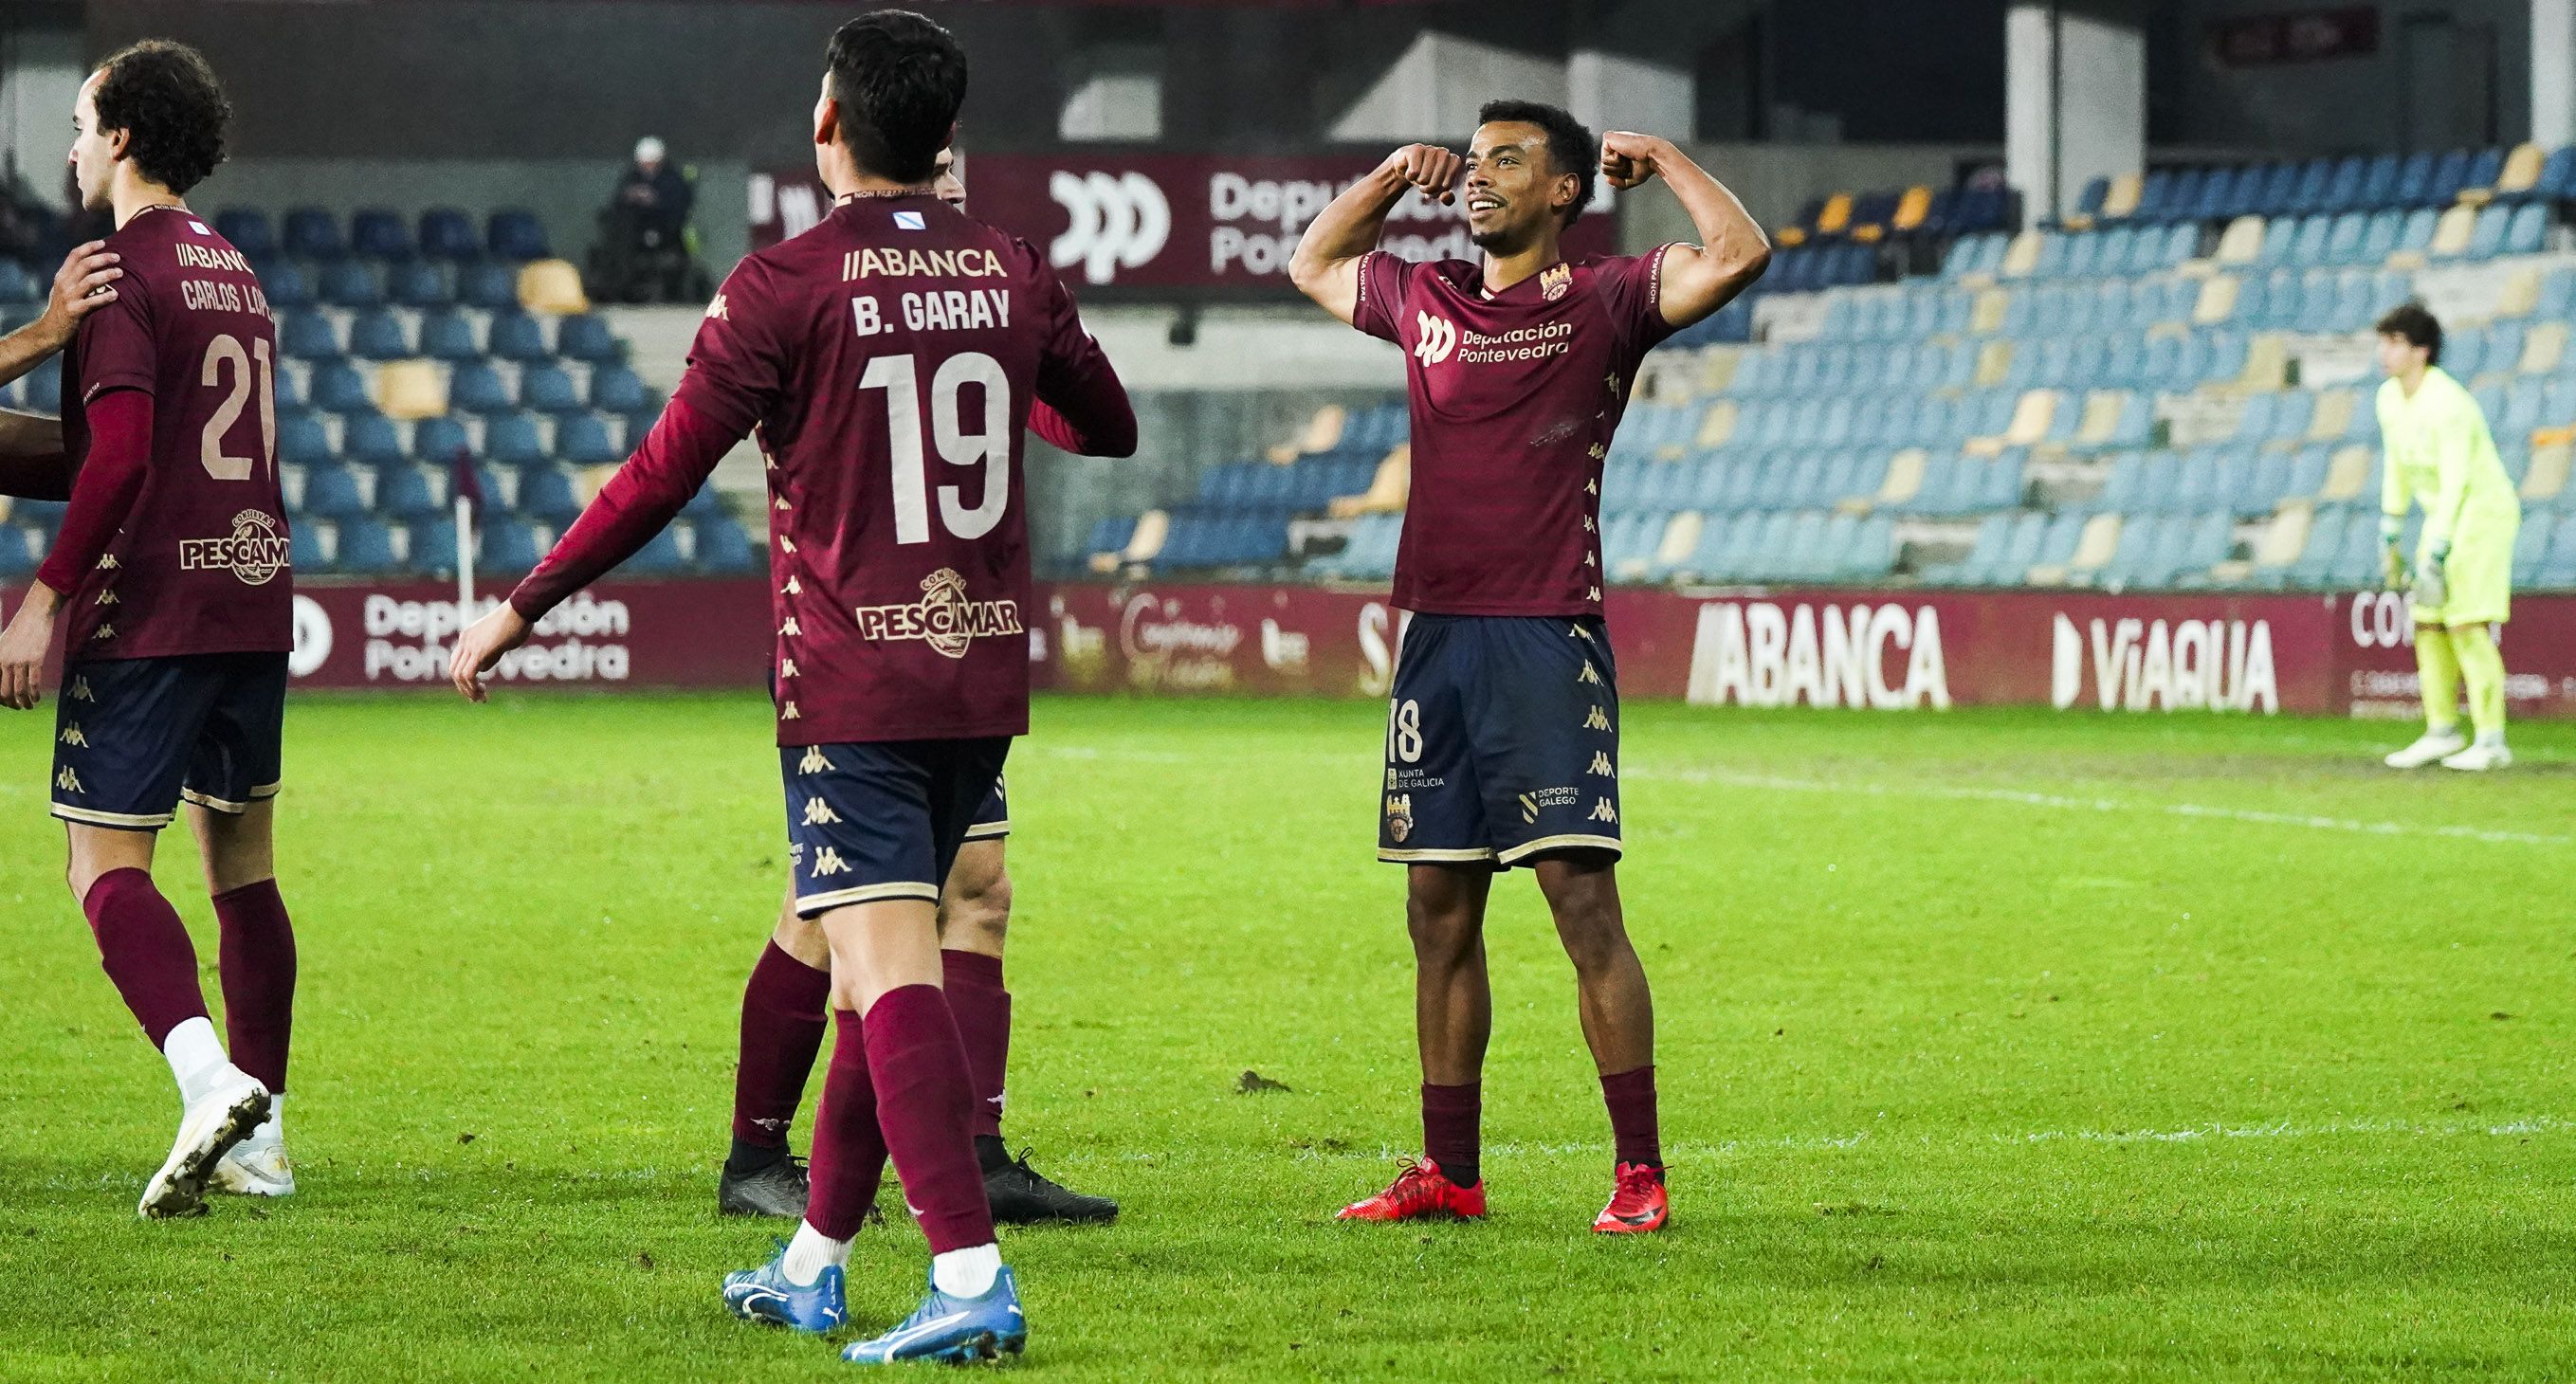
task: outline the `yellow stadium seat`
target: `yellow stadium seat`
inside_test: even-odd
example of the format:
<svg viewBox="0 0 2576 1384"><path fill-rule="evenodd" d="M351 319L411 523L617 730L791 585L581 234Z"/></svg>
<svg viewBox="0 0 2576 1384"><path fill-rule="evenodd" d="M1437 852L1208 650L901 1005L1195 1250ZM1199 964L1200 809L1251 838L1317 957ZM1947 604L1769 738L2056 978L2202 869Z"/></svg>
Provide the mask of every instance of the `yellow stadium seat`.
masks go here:
<svg viewBox="0 0 2576 1384"><path fill-rule="evenodd" d="M1696 446L1702 448L1722 447L1731 437L1737 425L1739 414L1738 406L1734 401L1721 399L1712 404L1705 415L1695 441Z"/></svg>
<svg viewBox="0 0 2576 1384"><path fill-rule="evenodd" d="M2232 275L2218 274L2203 282L2192 309L2191 320L2195 325L2207 326L2225 322L2232 314L2240 292L2240 281Z"/></svg>
<svg viewBox="0 0 2576 1384"><path fill-rule="evenodd" d="M2106 389L2094 391L2086 397L2076 436L2077 443L2090 446L2097 446L2108 441L2117 430L2128 399L2126 391Z"/></svg>
<svg viewBox="0 0 2576 1384"><path fill-rule="evenodd" d="M517 292L521 305L531 311L555 314L575 314L587 312L590 307L577 269L566 260L551 259L534 261L522 267L517 278Z"/></svg>
<svg viewBox="0 0 2576 1384"><path fill-rule="evenodd" d="M2045 440L2052 426L2062 398L2056 390L2034 389L2024 393L2017 404L2010 423L2002 438L2004 446L2031 446Z"/></svg>
<svg viewBox="0 0 2576 1384"><path fill-rule="evenodd" d="M1979 388L1989 388L2002 384L2009 372L2014 352L2014 342L2008 339L1997 339L1983 344L1978 353L1973 380L1974 385Z"/></svg>
<svg viewBox="0 0 2576 1384"><path fill-rule="evenodd" d="M1919 447L1898 452L1892 457L1888 471L1877 498L1880 505L1900 505L1912 500L1920 491L1928 463L1928 453Z"/></svg>
<svg viewBox="0 0 2576 1384"><path fill-rule="evenodd" d="M2495 189L2502 193L2518 193L2527 191L2537 185L2545 166L2547 152L2535 143L2525 142L2515 147L2506 158Z"/></svg>
<svg viewBox="0 0 2576 1384"><path fill-rule="evenodd" d="M2477 213L2475 207L2457 204L2441 213L2428 253L2435 258L2458 256L2467 250L2472 241Z"/></svg>
<svg viewBox="0 0 2576 1384"><path fill-rule="evenodd" d="M2304 553L2313 519L2313 508L2305 501L2286 503L2261 531L2254 545L2254 565L2258 570L2284 568L2295 562Z"/></svg>
<svg viewBox="0 0 2576 1384"><path fill-rule="evenodd" d="M1669 568L1685 560L1698 545L1704 526L1703 516L1697 511L1685 510L1672 515L1656 549L1655 562L1663 568Z"/></svg>
<svg viewBox="0 0 2576 1384"><path fill-rule="evenodd" d="M2569 330L2564 322L2550 321L2534 325L2526 335L2523 352L2517 364L2518 371L2527 374L2547 374L2556 372L2565 356Z"/></svg>
<svg viewBox="0 0 2576 1384"><path fill-rule="evenodd" d="M1917 185L1908 188L1901 196L1892 220L1893 228L1899 232L1910 232L1920 227L1926 219L1934 197L1933 191L1929 186Z"/></svg>
<svg viewBox="0 0 2576 1384"><path fill-rule="evenodd" d="M1816 220L1816 230L1819 234L1828 236L1840 233L1849 225L1855 198L1849 193L1835 193L1827 199Z"/></svg>
<svg viewBox="0 0 2576 1384"><path fill-rule="evenodd" d="M2016 235L2010 242L1998 271L1999 277L2009 279L2026 278L2036 266L2044 244L2043 233L2036 231L2025 231Z"/></svg>
<svg viewBox="0 0 2576 1384"><path fill-rule="evenodd" d="M2565 491L2571 470L2571 447L2564 442L2537 448L2518 494L2527 502L2542 503L2554 500Z"/></svg>
<svg viewBox="0 0 2576 1384"><path fill-rule="evenodd" d="M2103 217L2107 219L2125 218L2135 212L2143 194L2143 175L2138 172L2126 172L2113 177L2108 187L2102 210Z"/></svg>
<svg viewBox="0 0 2576 1384"><path fill-rule="evenodd" d="M2332 455L2328 476L2319 493L2320 498L2330 500L2358 500L2376 479L2374 449L2364 444L2354 444L2338 450Z"/></svg>
<svg viewBox="0 0 2576 1384"><path fill-rule="evenodd" d="M2261 216L2247 215L2238 217L2227 226L2220 239L2214 257L2221 265L2242 265L2254 263L2259 256L2267 224Z"/></svg>
<svg viewBox="0 0 2576 1384"><path fill-rule="evenodd" d="M1146 512L1140 517L1135 531L1129 543L1119 556L1121 563L1147 563L1160 552L1169 535L1170 519L1166 511L1155 509Z"/></svg>
<svg viewBox="0 0 2576 1384"><path fill-rule="evenodd" d="M376 373L374 395L379 408L388 418L413 422L447 413L447 391L444 375L437 366L426 360L405 360L386 363Z"/></svg>
<svg viewBox="0 0 2576 1384"><path fill-rule="evenodd" d="M1807 231L1803 227L1795 225L1787 225L1777 228L1774 232L1772 238L1777 245L1783 247L1794 247L1802 245L1809 239Z"/></svg>
<svg viewBox="0 0 2576 1384"><path fill-rule="evenodd" d="M2348 390L2336 390L2323 393L2317 398L2305 438L2309 443L2329 443L2347 434L2358 403L2358 394Z"/></svg>
<svg viewBox="0 0 2576 1384"><path fill-rule="evenodd" d="M2009 289L1991 288L1979 293L1973 302L1970 330L1973 335L1992 335L1999 331L2009 310L2011 295Z"/></svg>

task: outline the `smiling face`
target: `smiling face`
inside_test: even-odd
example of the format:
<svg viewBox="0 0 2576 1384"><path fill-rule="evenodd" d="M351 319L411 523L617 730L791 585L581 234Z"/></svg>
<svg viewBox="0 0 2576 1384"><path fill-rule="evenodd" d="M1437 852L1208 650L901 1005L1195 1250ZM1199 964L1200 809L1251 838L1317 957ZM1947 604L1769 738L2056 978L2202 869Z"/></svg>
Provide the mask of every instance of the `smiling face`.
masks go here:
<svg viewBox="0 0 2576 1384"><path fill-rule="evenodd" d="M110 207L110 184L123 142L122 131L112 135L100 130L93 94L105 76L104 69L89 76L77 94L73 118L76 136L67 155L74 172L82 208L95 212Z"/></svg>
<svg viewBox="0 0 2576 1384"><path fill-rule="evenodd" d="M1545 131L1537 125L1514 121L1498 121L1479 126L1465 162L1464 192L1471 238L1480 249L1506 254L1526 247L1548 229L1561 224L1563 207L1570 205L1579 186L1576 173L1552 167Z"/></svg>

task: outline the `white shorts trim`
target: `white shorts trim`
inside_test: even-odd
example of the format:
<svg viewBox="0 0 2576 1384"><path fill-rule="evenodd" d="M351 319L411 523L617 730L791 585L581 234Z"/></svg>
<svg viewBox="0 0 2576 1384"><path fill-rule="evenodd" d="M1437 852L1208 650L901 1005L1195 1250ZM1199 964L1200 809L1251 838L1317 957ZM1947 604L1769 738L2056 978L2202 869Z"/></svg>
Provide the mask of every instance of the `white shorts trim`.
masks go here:
<svg viewBox="0 0 2576 1384"><path fill-rule="evenodd" d="M971 842L1002 838L1010 835L1011 827L1010 821L1006 818L998 822L980 823L969 828L962 839L967 842Z"/></svg>
<svg viewBox="0 0 2576 1384"><path fill-rule="evenodd" d="M183 788L181 796L184 801L213 810L240 816L255 802L276 797L281 785L276 783L252 787L248 792L248 800L239 802L215 798L191 789Z"/></svg>
<svg viewBox="0 0 2576 1384"><path fill-rule="evenodd" d="M808 916L842 906L897 899L916 899L936 904L941 896L938 886L915 882L890 882L809 895L796 895L795 903L799 916Z"/></svg>
<svg viewBox="0 0 2576 1384"><path fill-rule="evenodd" d="M51 815L60 819L81 824L129 830L157 830L167 826L175 819L175 813L147 814L122 814L99 811L55 802L51 804Z"/></svg>
<svg viewBox="0 0 2576 1384"><path fill-rule="evenodd" d="M1494 861L1495 853L1489 848L1403 850L1399 849L1380 848L1377 853L1379 861L1394 863L1472 863Z"/></svg>
<svg viewBox="0 0 2576 1384"><path fill-rule="evenodd" d="M1571 848L1586 848L1605 849L1615 856L1623 853L1622 844L1617 838L1586 834L1565 834L1541 838L1515 846L1501 853L1498 858L1500 863L1510 865L1535 853L1551 850Z"/></svg>

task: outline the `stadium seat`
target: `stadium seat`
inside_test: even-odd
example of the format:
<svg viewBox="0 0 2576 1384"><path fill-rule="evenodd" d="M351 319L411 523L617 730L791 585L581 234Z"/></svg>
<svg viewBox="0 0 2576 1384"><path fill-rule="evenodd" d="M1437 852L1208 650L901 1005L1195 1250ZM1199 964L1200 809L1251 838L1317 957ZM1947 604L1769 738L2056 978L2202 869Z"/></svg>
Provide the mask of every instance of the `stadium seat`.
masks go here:
<svg viewBox="0 0 2576 1384"><path fill-rule="evenodd" d="M277 328L280 354L290 359L313 361L337 360L343 354L337 334L328 318L312 310L289 311L282 315Z"/></svg>
<svg viewBox="0 0 2576 1384"><path fill-rule="evenodd" d="M414 255L409 230L404 219L396 212L383 208L363 208L353 214L350 237L350 249L355 255L388 263L407 261Z"/></svg>
<svg viewBox="0 0 2576 1384"><path fill-rule="evenodd" d="M489 462L510 465L528 465L546 460L545 448L534 415L509 411L490 418L486 422L482 444L483 457Z"/></svg>
<svg viewBox="0 0 2576 1384"><path fill-rule="evenodd" d="M419 353L431 359L448 362L460 362L480 360L482 353L471 323L462 315L448 308L427 313L422 319L419 332Z"/></svg>
<svg viewBox="0 0 2576 1384"><path fill-rule="evenodd" d="M762 563L761 554L755 549L741 525L729 519L701 520L696 527L697 547L696 560L699 567L713 574L741 574L760 570Z"/></svg>
<svg viewBox="0 0 2576 1384"><path fill-rule="evenodd" d="M451 306L456 298L445 272L435 263L414 260L396 265L389 273L389 295L394 304L411 309L439 309Z"/></svg>
<svg viewBox="0 0 2576 1384"><path fill-rule="evenodd" d="M380 575L398 571L402 565L397 553L396 539L391 528L380 520L369 518L354 518L336 525L336 550L333 563L334 571L362 575Z"/></svg>
<svg viewBox="0 0 2576 1384"><path fill-rule="evenodd" d="M519 575L532 569L543 555L534 528L509 514L490 514L478 521L476 537L477 570L502 575Z"/></svg>
<svg viewBox="0 0 2576 1384"><path fill-rule="evenodd" d="M459 455L469 456L475 455L468 431L462 422L452 417L433 417L422 420L415 425L412 436L412 455L415 460L430 465L451 465Z"/></svg>
<svg viewBox="0 0 2576 1384"><path fill-rule="evenodd" d="M523 311L512 310L497 314L490 324L487 349L492 356L503 360L521 362L543 362L552 358L541 327L534 317Z"/></svg>
<svg viewBox="0 0 2576 1384"><path fill-rule="evenodd" d="M653 394L634 371L621 364L594 369L591 373L588 401L589 408L616 415L635 415L653 412L659 407Z"/></svg>
<svg viewBox="0 0 2576 1384"><path fill-rule="evenodd" d="M554 447L558 459L575 466L607 465L623 460L623 456L611 441L605 423L597 414L578 412L564 417L558 423Z"/></svg>
<svg viewBox="0 0 2576 1384"><path fill-rule="evenodd" d="M534 213L523 209L505 209L492 212L487 221L487 249L494 259L516 264L549 258L550 252L544 230Z"/></svg>
<svg viewBox="0 0 2576 1384"><path fill-rule="evenodd" d="M488 312L501 312L518 308L516 271L512 266L486 262L464 264L460 269L458 296L463 305Z"/></svg>
<svg viewBox="0 0 2576 1384"><path fill-rule="evenodd" d="M306 472L298 512L332 520L352 518L368 512L356 474L344 466L326 465L309 468Z"/></svg>
<svg viewBox="0 0 2576 1384"><path fill-rule="evenodd" d="M321 274L319 293L322 302L331 306L356 309L382 306L387 299L382 271L374 265L354 260L344 260L326 265Z"/></svg>
<svg viewBox="0 0 2576 1384"><path fill-rule="evenodd" d="M290 565L300 575L327 575L336 569L323 539L321 525L299 520L289 525Z"/></svg>
<svg viewBox="0 0 2576 1384"><path fill-rule="evenodd" d="M389 311L374 309L360 314L351 322L349 354L357 359L373 361L387 361L404 359L414 354L401 320Z"/></svg>
<svg viewBox="0 0 2576 1384"><path fill-rule="evenodd" d="M372 411L351 414L345 419L339 453L348 462L373 466L399 466L406 461L408 453L399 430L391 420Z"/></svg>
<svg viewBox="0 0 2576 1384"><path fill-rule="evenodd" d="M479 258L481 246L472 220L463 210L451 207L437 207L424 210L418 220L418 241L421 254L426 258L461 263Z"/></svg>
<svg viewBox="0 0 2576 1384"><path fill-rule="evenodd" d="M309 391L311 406L324 412L343 414L375 411L376 405L365 378L357 368L344 360L333 360L315 366L310 375Z"/></svg>
<svg viewBox="0 0 2576 1384"><path fill-rule="evenodd" d="M459 534L453 517L412 524L409 528L408 554L404 567L413 574L442 577L456 571L460 564Z"/></svg>
<svg viewBox="0 0 2576 1384"><path fill-rule="evenodd" d="M554 315L585 314L590 307L578 270L567 261L556 259L539 259L523 265L515 287L521 305L530 311Z"/></svg>
<svg viewBox="0 0 2576 1384"><path fill-rule="evenodd" d="M286 464L311 465L330 462L336 456L328 429L316 416L305 412L282 412L279 419L278 450L279 459Z"/></svg>
<svg viewBox="0 0 2576 1384"><path fill-rule="evenodd" d="M342 259L347 251L337 219L327 210L310 206L291 209L284 218L283 250L287 255L302 259L327 262Z"/></svg>
<svg viewBox="0 0 2576 1384"><path fill-rule="evenodd" d="M582 410L585 406L569 374L559 366L550 363L530 366L521 372L518 403L521 408L548 414L565 414Z"/></svg>
<svg viewBox="0 0 2576 1384"><path fill-rule="evenodd" d="M556 353L567 359L596 363L617 361L623 357L623 348L604 319L586 313L567 317L558 324Z"/></svg>
<svg viewBox="0 0 2576 1384"><path fill-rule="evenodd" d="M297 265L282 259L254 263L262 292L272 311L281 312L313 307L317 301L310 277Z"/></svg>
<svg viewBox="0 0 2576 1384"><path fill-rule="evenodd" d="M272 259L280 253L280 244L273 223L264 211L245 208L228 208L213 217L212 226L218 235L255 263Z"/></svg>

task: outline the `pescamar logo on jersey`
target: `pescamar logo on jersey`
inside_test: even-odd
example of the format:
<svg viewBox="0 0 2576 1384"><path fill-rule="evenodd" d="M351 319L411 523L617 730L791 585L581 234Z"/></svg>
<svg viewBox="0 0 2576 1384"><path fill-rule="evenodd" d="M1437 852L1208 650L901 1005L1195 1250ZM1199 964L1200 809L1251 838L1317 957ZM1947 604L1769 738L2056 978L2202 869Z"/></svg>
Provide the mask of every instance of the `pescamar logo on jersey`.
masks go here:
<svg viewBox="0 0 2576 1384"><path fill-rule="evenodd" d="M941 568L922 580L923 598L914 604L858 607L854 612L862 636L871 640L920 640L928 643L935 652L952 659L964 658L975 638L1025 635L1016 600L972 600L967 596L965 579L953 569Z"/></svg>
<svg viewBox="0 0 2576 1384"><path fill-rule="evenodd" d="M180 540L180 563L182 570L228 570L246 585L262 586L291 565L290 541L278 531L277 520L258 510L245 510L233 516L233 533L227 538Z"/></svg>
<svg viewBox="0 0 2576 1384"><path fill-rule="evenodd" d="M1437 317L1427 312L1417 312L1416 342L1412 353L1421 364L1427 367L1447 360L1456 349L1458 334L1455 325L1444 318Z"/></svg>

